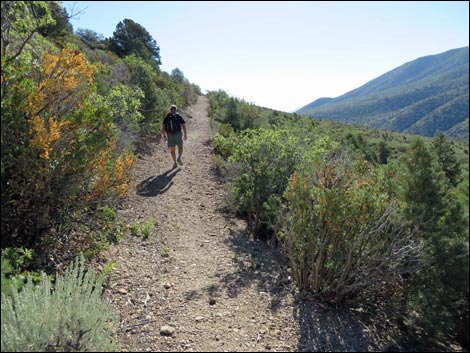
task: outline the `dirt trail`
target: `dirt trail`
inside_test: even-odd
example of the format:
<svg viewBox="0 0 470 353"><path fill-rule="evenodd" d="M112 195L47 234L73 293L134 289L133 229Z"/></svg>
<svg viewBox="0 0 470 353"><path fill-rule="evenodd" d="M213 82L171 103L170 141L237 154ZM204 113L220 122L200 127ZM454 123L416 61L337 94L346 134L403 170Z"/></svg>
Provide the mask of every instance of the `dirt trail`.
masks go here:
<svg viewBox="0 0 470 353"><path fill-rule="evenodd" d="M184 165L171 171L172 160L166 147L156 144L137 162L134 173L136 187L120 212L128 224L145 223L152 217L156 224L147 240L140 236L127 236L122 242L107 252L107 260L115 260L117 264L110 277L106 294L118 309L127 328L124 340L124 349L131 351L269 351L330 350L334 351L375 350L379 347L370 344L371 338L367 328L357 321L322 306L295 302L292 283L288 279L284 261L275 248L251 237L245 222L223 211L226 188L213 172L211 148L212 135L207 114L208 102L207 97L200 97L197 103L186 111L188 134L183 159Z"/></svg>

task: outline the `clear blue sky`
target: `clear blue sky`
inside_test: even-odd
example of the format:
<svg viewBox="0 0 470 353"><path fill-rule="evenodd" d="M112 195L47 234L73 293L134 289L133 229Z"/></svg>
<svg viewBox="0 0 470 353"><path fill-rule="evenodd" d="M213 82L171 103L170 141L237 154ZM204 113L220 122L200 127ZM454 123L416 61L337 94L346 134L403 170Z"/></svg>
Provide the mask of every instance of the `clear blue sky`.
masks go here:
<svg viewBox="0 0 470 353"><path fill-rule="evenodd" d="M432 55L469 45L469 1L399 1L395 2L329 1L281 2L227 1L62 1L70 15L72 7L83 12L70 20L74 28L89 29L111 38L118 23L127 18L139 23L151 34L160 48L162 70L169 72L178 67L189 81L200 86L203 91L223 89L231 95L259 105L284 111L292 111L322 97L337 97L405 63L426 55Z"/></svg>

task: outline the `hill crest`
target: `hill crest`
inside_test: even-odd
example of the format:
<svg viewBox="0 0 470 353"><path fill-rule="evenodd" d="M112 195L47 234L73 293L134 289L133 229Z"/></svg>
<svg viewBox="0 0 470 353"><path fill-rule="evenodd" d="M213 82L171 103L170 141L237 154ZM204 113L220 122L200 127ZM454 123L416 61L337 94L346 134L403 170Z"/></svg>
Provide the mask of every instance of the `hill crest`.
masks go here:
<svg viewBox="0 0 470 353"><path fill-rule="evenodd" d="M362 86L335 98L320 98L298 110L297 113L317 118L339 121L427 136L432 136L441 131L450 137L468 139L468 121L469 111L468 107L469 87L469 46L461 48L453 49L439 54L422 57L404 64L370 81Z"/></svg>

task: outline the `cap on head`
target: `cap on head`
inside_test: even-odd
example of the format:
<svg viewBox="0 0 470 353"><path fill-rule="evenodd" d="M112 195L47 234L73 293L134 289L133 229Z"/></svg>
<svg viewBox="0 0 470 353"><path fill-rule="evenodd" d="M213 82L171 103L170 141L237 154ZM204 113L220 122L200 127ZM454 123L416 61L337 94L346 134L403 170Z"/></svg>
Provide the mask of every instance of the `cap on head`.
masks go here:
<svg viewBox="0 0 470 353"><path fill-rule="evenodd" d="M171 105L170 110L176 110L177 109L176 105Z"/></svg>

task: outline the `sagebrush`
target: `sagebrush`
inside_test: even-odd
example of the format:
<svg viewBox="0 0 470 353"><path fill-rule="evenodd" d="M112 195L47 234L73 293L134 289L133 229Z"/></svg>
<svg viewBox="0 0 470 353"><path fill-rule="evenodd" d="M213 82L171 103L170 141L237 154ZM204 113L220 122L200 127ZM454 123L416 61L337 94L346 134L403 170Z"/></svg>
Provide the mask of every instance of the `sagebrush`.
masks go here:
<svg viewBox="0 0 470 353"><path fill-rule="evenodd" d="M9 294L2 293L1 302L1 351L74 351L78 352L89 351L120 351L120 346L116 336L119 320L109 302L103 301L101 296L102 288L102 280L95 275L94 271L85 266L83 257L75 261L63 275L56 275L55 285L44 272L38 285L34 285L30 275L20 292L12 288Z"/></svg>

